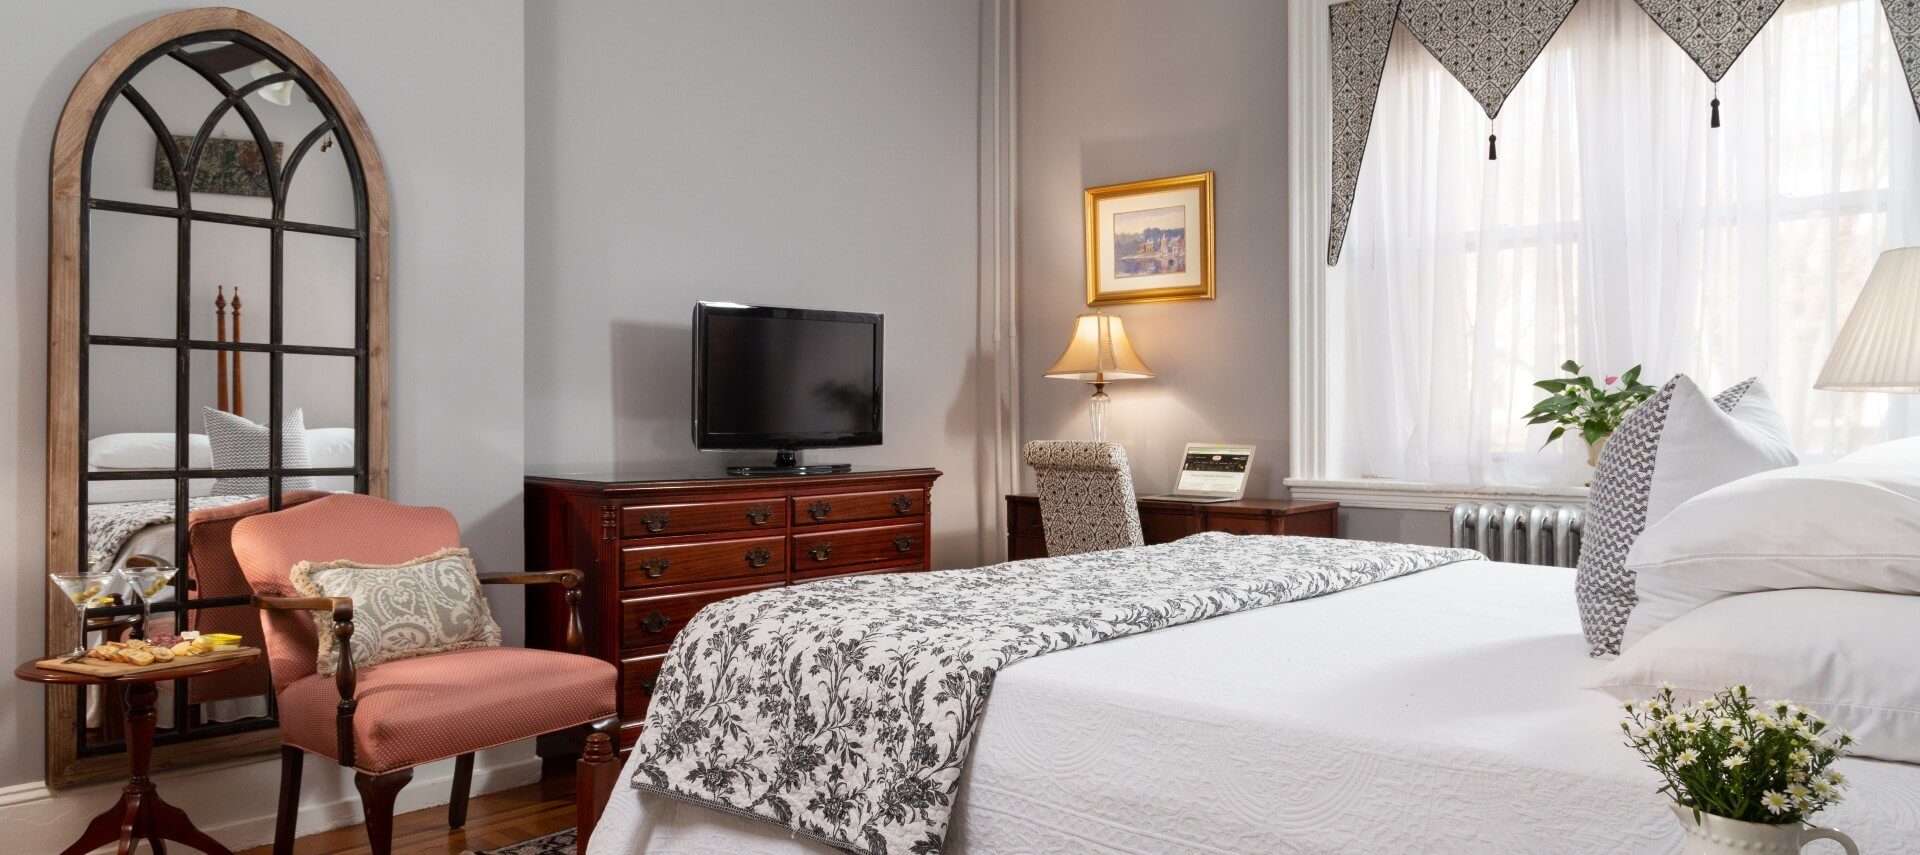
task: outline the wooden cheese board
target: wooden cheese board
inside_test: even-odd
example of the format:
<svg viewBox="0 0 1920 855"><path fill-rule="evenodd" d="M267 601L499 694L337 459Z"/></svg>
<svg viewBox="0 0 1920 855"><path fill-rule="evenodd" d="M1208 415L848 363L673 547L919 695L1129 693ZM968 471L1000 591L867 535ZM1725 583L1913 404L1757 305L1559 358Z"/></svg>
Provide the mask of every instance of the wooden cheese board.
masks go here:
<svg viewBox="0 0 1920 855"><path fill-rule="evenodd" d="M89 658L74 662L68 662L69 657L60 657L42 660L35 663L36 667L50 670L71 672L106 679L120 678L133 674L148 675L232 659L251 658L260 654L259 649L250 647L239 647L223 650L218 650L195 656L182 656L165 663L155 663L143 666Z"/></svg>

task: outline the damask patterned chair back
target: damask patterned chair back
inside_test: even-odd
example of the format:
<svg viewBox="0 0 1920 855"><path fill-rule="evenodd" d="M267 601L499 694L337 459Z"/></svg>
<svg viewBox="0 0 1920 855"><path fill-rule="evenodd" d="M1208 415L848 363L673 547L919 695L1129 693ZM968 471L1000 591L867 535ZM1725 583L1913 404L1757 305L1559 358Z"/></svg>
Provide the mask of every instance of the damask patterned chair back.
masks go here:
<svg viewBox="0 0 1920 855"><path fill-rule="evenodd" d="M1140 546L1145 544L1125 450L1116 443L1065 441L1036 441L1025 444L1024 459L1035 470L1047 550L1052 557L1102 550Z"/></svg>

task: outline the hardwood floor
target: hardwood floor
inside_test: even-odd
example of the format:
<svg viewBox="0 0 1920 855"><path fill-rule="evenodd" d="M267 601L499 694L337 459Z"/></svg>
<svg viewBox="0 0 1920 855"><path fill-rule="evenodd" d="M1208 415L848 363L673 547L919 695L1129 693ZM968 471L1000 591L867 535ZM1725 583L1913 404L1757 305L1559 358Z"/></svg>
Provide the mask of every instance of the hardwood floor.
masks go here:
<svg viewBox="0 0 1920 855"><path fill-rule="evenodd" d="M395 817L394 855L447 855L508 845L572 827L575 821L573 776L567 775L530 785L473 797L469 806L469 816L464 828L457 830L447 828L447 807L443 804ZM355 825L298 838L295 849L296 855L338 855L367 852L363 827ZM271 845L239 851L236 855L271 855Z"/></svg>

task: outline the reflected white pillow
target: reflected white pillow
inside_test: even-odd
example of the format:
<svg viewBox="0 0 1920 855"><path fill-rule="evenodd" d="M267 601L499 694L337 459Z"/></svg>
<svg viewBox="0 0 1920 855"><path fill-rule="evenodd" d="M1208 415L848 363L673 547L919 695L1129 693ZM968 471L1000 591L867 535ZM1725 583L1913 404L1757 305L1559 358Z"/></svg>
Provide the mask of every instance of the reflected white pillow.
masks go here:
<svg viewBox="0 0 1920 855"><path fill-rule="evenodd" d="M142 480L134 481L89 481L86 487L87 503L91 505L147 501L174 500L174 482L170 480ZM214 479L192 479L189 483L189 497L199 497L210 496Z"/></svg>
<svg viewBox="0 0 1920 855"><path fill-rule="evenodd" d="M175 466L174 433L143 432L110 434L88 440L87 461L90 468L101 470L140 470L171 469ZM188 439L189 467L201 469L212 468L212 455L208 437L203 434L189 434Z"/></svg>
<svg viewBox="0 0 1920 855"><path fill-rule="evenodd" d="M312 466L316 468L349 468L355 465L355 429L346 427L311 428L306 431Z"/></svg>
<svg viewBox="0 0 1920 855"><path fill-rule="evenodd" d="M1601 671L1592 686L1621 699L1644 699L1663 681L1674 683L1676 696L1693 701L1740 683L1761 699L1793 699L1859 738L1856 754L1904 762L1920 762L1920 669L1913 666L1914 651L1920 650L1920 596L1810 589L1741 594L1707 604L1647 635Z"/></svg>
<svg viewBox="0 0 1920 855"><path fill-rule="evenodd" d="M1692 498L1643 532L1628 554L1625 568L1635 579L1636 602L1628 618L1623 645L1629 648L1654 630L1711 601L1742 593L1797 588L1820 588L1920 595L1920 467L1845 462L1791 467L1759 473L1720 486Z"/></svg>

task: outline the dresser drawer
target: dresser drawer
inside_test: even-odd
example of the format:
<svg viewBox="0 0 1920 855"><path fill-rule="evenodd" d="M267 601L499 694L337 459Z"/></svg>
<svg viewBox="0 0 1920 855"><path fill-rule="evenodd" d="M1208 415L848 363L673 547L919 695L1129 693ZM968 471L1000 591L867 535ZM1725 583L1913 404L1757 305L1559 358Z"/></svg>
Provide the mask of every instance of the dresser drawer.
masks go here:
<svg viewBox="0 0 1920 855"><path fill-rule="evenodd" d="M888 561L902 562L925 558L926 552L925 524L917 523L875 526L846 530L797 533L793 535L793 570L796 574L812 570Z"/></svg>
<svg viewBox="0 0 1920 855"><path fill-rule="evenodd" d="M792 515L795 525L813 525L913 517L925 515L927 492L922 489L904 489L900 490L869 492L804 495L796 495L792 500Z"/></svg>
<svg viewBox="0 0 1920 855"><path fill-rule="evenodd" d="M768 588L781 586L782 581L683 594L663 595L625 599L621 605L621 649L635 649L668 644L674 637L702 607L717 601Z"/></svg>
<svg viewBox="0 0 1920 855"><path fill-rule="evenodd" d="M655 682L667 654L661 653L622 659L619 665L620 681L619 709L622 719L635 719L644 715L655 688Z"/></svg>
<svg viewBox="0 0 1920 855"><path fill-rule="evenodd" d="M625 506L620 510L622 538L639 538L727 532L784 529L787 521L787 506L780 498L699 503Z"/></svg>
<svg viewBox="0 0 1920 855"><path fill-rule="evenodd" d="M642 588L763 575L770 575L777 582L786 572L786 536L780 535L687 544L626 546L621 549L621 581L624 588Z"/></svg>

